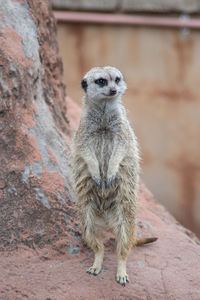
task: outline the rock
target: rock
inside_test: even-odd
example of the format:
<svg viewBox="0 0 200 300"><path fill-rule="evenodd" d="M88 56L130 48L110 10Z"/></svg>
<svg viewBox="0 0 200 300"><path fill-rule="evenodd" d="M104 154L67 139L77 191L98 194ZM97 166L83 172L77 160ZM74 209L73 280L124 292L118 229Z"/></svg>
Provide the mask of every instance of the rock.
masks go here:
<svg viewBox="0 0 200 300"><path fill-rule="evenodd" d="M93 253L84 246L80 244L76 248L70 243L66 246L69 241L68 236L58 245L58 249L62 249L58 255L58 251L49 246L42 250L38 249L35 251L29 248L21 248L9 254L1 254L0 272L1 276L0 287L0 299L29 299L33 300L40 299L72 300L87 299L103 299L107 300L114 299L136 299L140 300L151 299L155 300L166 299L178 300L199 299L200 261L200 242L195 235L184 228L159 204L153 198L153 197L143 184L141 184L139 203L138 222L139 234L145 236L156 236L159 238L155 243L133 249L128 258L128 272L130 281L125 288L115 282L116 264L117 258L115 250L115 244L112 238L106 236L107 242L105 241L106 247L102 272L96 277L87 274L86 269L93 263Z"/></svg>
<svg viewBox="0 0 200 300"><path fill-rule="evenodd" d="M1 24L0 43L1 47L0 64L1 75L0 84L1 99L0 104L0 199L0 250L15 249L22 243L32 248L43 247L47 244L54 244L60 239L69 235L73 241L73 235L76 230L70 217L75 219L74 198L70 183L71 171L69 164L69 148L70 132L69 121L66 116L66 107L65 88L62 78L62 62L58 52L58 47L56 39L56 27L54 19L47 1L13 1L9 0L0 5L0 19Z"/></svg>

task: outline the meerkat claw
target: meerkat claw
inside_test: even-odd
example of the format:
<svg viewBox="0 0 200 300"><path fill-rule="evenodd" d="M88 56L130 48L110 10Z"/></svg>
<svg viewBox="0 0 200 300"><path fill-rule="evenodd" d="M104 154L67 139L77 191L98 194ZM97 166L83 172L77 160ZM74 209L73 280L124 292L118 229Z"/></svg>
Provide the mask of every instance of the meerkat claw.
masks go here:
<svg viewBox="0 0 200 300"><path fill-rule="evenodd" d="M102 180L101 179L94 176L95 177L92 177L94 181L98 187L99 188L101 189L102 187Z"/></svg>
<svg viewBox="0 0 200 300"><path fill-rule="evenodd" d="M125 287L126 283L129 282L128 275L127 275L123 277L119 276L117 276L116 279L117 283L118 283Z"/></svg>
<svg viewBox="0 0 200 300"><path fill-rule="evenodd" d="M106 186L107 188L110 187L113 182L115 178L114 174L113 176L110 176L106 181Z"/></svg>
<svg viewBox="0 0 200 300"><path fill-rule="evenodd" d="M89 274L91 274L95 276L97 276L100 272L101 271L96 268L92 267L90 267L86 272Z"/></svg>

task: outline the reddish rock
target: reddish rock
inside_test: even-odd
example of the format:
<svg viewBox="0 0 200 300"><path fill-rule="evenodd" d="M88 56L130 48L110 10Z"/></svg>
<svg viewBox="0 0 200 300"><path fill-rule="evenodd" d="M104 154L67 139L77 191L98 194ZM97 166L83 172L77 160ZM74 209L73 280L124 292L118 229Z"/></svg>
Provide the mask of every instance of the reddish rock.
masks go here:
<svg viewBox="0 0 200 300"><path fill-rule="evenodd" d="M74 208L74 198L70 183L71 171L69 165L69 137L70 131L69 122L66 116L66 108L65 89L62 79L62 63L58 51L58 46L56 40L56 26L48 2L40 0L18 1L7 0L0 8L1 23L0 42L1 47L0 58L0 67L1 71L0 86L1 97L0 106L0 218L0 250L15 249L22 243L31 247L43 247L50 242L55 248L58 240L68 235L76 248L77 242L74 237L75 233L80 235L77 228L74 224L74 217L76 212Z"/></svg>
<svg viewBox="0 0 200 300"><path fill-rule="evenodd" d="M119 299L144 300L148 299L159 300L163 299L170 300L186 300L191 299L198 300L200 292L199 288L200 272L200 251L199 240L190 232L177 223L175 219L160 205L156 203L149 191L142 184L139 201L139 213L138 217L139 233L146 236L159 236L158 241L153 244L140 247L133 249L128 259L128 271L130 283L124 288L115 282L116 265L117 259L113 241L107 238L103 268L102 272L96 277L89 275L84 271L92 264L93 258L93 254L84 246L79 254L79 248L70 247L70 243L66 248L66 243L68 236L57 245L63 254L59 254L49 246L42 249L33 250L25 248L21 248L11 254L2 254L0 269L1 278L0 283L0 299L29 299L33 300L44 299L68 300L89 299L103 299L110 300Z"/></svg>

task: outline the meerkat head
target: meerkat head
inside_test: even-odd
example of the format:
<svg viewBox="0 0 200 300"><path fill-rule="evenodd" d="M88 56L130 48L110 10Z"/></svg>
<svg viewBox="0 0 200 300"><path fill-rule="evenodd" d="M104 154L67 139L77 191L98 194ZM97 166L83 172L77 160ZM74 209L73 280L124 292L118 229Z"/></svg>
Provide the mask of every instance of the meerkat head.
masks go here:
<svg viewBox="0 0 200 300"><path fill-rule="evenodd" d="M126 84L120 71L113 67L107 66L105 67L96 67L91 69L84 77L81 83L82 87L86 94L87 98L96 101L116 99L124 93L126 89Z"/></svg>

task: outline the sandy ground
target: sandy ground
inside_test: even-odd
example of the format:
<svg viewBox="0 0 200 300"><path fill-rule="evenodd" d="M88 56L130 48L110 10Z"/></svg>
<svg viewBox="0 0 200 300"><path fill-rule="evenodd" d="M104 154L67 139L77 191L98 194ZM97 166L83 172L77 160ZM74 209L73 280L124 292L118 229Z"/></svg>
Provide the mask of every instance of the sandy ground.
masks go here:
<svg viewBox="0 0 200 300"><path fill-rule="evenodd" d="M88 275L85 270L92 264L93 256L90 251L86 251L82 254L71 257L68 255L55 255L46 249L39 253L29 249L22 249L12 254L2 255L0 271L1 275L0 284L0 300L22 299L41 300L57 300L95 299L154 299L152 298L147 298L147 292L141 281L145 261L139 256L151 255L156 245L151 245L137 248L133 250L129 258L128 266L128 270L130 282L125 288L115 282L116 264L116 253L108 248L104 259L103 270L98 276ZM148 293L155 297L157 293L164 292L164 285L159 283L160 275L156 275L154 270L152 274L154 279L148 279L153 283L151 288ZM137 296L134 296L135 292Z"/></svg>
<svg viewBox="0 0 200 300"><path fill-rule="evenodd" d="M1 253L0 268L0 300L20 300L24 299L37 300L86 300L94 299L119 300L123 299L128 300L191 300L200 300L200 290L199 286L200 278L200 255L199 240L190 232L176 222L174 218L169 215L163 207L154 201L150 193L145 189L140 198L140 206L138 218L139 235L148 236L156 236L159 238L155 243L144 246L134 248L128 258L128 265L127 270L130 281L125 287L120 286L115 280L117 256L115 250L115 244L108 234L106 237L106 243L105 254L102 272L96 277L86 273L87 268L93 263L93 253L82 245L80 248L80 253L71 255L62 247L62 254L52 250L52 248L32 249L23 247L13 252Z"/></svg>

